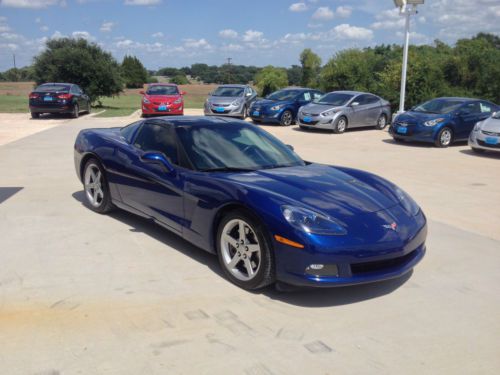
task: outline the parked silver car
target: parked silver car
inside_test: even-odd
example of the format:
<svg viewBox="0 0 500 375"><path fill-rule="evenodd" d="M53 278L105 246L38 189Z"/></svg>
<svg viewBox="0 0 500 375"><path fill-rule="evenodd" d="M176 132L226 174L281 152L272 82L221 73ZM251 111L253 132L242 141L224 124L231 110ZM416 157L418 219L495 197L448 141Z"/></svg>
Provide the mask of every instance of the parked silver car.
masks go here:
<svg viewBox="0 0 500 375"><path fill-rule="evenodd" d="M238 117L244 119L248 116L248 111L251 105L257 99L257 93L253 88L247 85L221 85L209 95L204 106L204 114L206 115Z"/></svg>
<svg viewBox="0 0 500 375"><path fill-rule="evenodd" d="M493 151L500 152L500 111L495 113L490 117L483 121L477 123L474 128L469 137L468 143L472 150L479 153L486 151Z"/></svg>
<svg viewBox="0 0 500 375"><path fill-rule="evenodd" d="M374 126L378 129L384 129L388 124L391 118L391 111L389 102L375 95L367 93L351 91L334 91L326 94L319 99L307 105L300 108L298 116L298 122L301 128L306 129L324 129L331 130L335 133L342 133L348 128Z"/></svg>

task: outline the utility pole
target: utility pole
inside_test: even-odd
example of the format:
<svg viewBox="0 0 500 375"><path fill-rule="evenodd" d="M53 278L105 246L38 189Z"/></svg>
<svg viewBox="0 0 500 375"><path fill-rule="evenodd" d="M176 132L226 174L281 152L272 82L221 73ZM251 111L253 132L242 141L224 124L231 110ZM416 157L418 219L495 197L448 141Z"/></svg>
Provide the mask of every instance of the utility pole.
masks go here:
<svg viewBox="0 0 500 375"><path fill-rule="evenodd" d="M227 68L228 73L227 74L228 76L227 83L231 83L231 63L232 59L233 58L229 57L225 59L227 60L227 62L228 70Z"/></svg>
<svg viewBox="0 0 500 375"><path fill-rule="evenodd" d="M16 69L16 57L14 52L13 54L13 61L14 69Z"/></svg>

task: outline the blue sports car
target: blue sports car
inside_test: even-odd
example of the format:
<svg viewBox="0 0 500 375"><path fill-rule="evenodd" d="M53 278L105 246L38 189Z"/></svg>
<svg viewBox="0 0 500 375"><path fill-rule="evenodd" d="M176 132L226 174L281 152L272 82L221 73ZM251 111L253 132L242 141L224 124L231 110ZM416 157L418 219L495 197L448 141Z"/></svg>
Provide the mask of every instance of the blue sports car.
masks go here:
<svg viewBox="0 0 500 375"><path fill-rule="evenodd" d="M427 231L426 218L414 200L397 186L378 176L355 169L318 164L304 161L291 148L257 126L238 120L213 117L173 117L168 119L156 118L139 121L122 128L94 129L81 130L73 147L76 172L83 185L88 207L99 213L105 213L116 207L150 219L203 249L217 255L224 272L233 283L245 289L257 289L276 282L300 286L337 286L371 282L398 277L410 271L424 256Z"/></svg>
<svg viewBox="0 0 500 375"><path fill-rule="evenodd" d="M475 99L461 98L437 98L419 105L406 112L399 115L395 118L389 130L395 141L417 141L434 143L438 147L447 147L455 141L466 141L469 135L477 122L482 121L486 119L500 108L496 105L487 101Z"/></svg>
<svg viewBox="0 0 500 375"><path fill-rule="evenodd" d="M297 115L300 107L304 106L322 97L323 93L315 89L301 88L288 88L274 92L263 99L255 101L250 108L249 114L253 122L258 123L262 122L271 123L278 123L284 126L289 126L297 119Z"/></svg>

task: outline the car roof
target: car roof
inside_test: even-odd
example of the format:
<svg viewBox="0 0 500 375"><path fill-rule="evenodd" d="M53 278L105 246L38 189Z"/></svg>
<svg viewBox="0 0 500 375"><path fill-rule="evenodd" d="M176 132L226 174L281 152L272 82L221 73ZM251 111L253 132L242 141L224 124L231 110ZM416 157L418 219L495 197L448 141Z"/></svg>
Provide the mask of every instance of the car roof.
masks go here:
<svg viewBox="0 0 500 375"><path fill-rule="evenodd" d="M151 118L149 119L144 121L144 122L153 120L161 122L165 124L173 125L175 127L209 127L215 125L236 125L234 124L253 126L255 126L245 121L234 119L222 117L200 116L173 116L168 118L162 117Z"/></svg>
<svg viewBox="0 0 500 375"><path fill-rule="evenodd" d="M224 84L217 86L220 87L233 87L240 88L244 88L248 85L238 84Z"/></svg>
<svg viewBox="0 0 500 375"><path fill-rule="evenodd" d="M148 84L148 86L178 86L177 84L171 83L150 83L152 84Z"/></svg>
<svg viewBox="0 0 500 375"><path fill-rule="evenodd" d="M296 87L290 86L292 87L288 87L275 91L285 91L289 90L304 91L321 91L317 89L306 88L302 87Z"/></svg>
<svg viewBox="0 0 500 375"><path fill-rule="evenodd" d="M351 95L359 95L366 94L370 95L377 96L377 95L371 93L358 91L342 90L336 90L328 93L339 93Z"/></svg>
<svg viewBox="0 0 500 375"><path fill-rule="evenodd" d="M441 97L432 99L430 100L434 100L439 99L444 100L453 100L468 101L481 101L482 99L473 98L459 97Z"/></svg>
<svg viewBox="0 0 500 375"><path fill-rule="evenodd" d="M77 84L69 83L64 83L50 82L46 82L48 83L43 83L38 86L49 85L53 85L51 86L60 85L75 85Z"/></svg>

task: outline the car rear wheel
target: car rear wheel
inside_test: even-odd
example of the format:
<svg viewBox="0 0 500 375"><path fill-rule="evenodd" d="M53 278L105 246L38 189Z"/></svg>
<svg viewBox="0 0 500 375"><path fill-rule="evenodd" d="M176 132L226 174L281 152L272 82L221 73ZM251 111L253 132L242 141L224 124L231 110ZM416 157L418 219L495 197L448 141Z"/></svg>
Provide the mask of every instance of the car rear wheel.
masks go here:
<svg viewBox="0 0 500 375"><path fill-rule="evenodd" d="M385 114L381 114L377 121L376 129L381 130L385 129L387 125L387 118Z"/></svg>
<svg viewBox="0 0 500 375"><path fill-rule="evenodd" d="M72 118L78 118L79 116L79 108L78 104L75 104L73 110L72 114Z"/></svg>
<svg viewBox="0 0 500 375"><path fill-rule="evenodd" d="M83 181L86 201L91 209L96 212L103 214L112 210L113 206L109 192L109 188L104 170L100 163L95 159L91 159L85 164L84 170Z"/></svg>
<svg viewBox="0 0 500 375"><path fill-rule="evenodd" d="M450 128L446 127L443 127L438 134L435 144L437 147L444 148L448 147L452 142L453 138L453 132Z"/></svg>
<svg viewBox="0 0 500 375"><path fill-rule="evenodd" d="M340 117L334 127L333 132L337 134L341 134L344 133L347 128L347 118L345 117Z"/></svg>
<svg viewBox="0 0 500 375"><path fill-rule="evenodd" d="M289 126L292 124L293 120L293 115L291 111L287 110L286 111L285 110L281 116L280 123L280 124L284 126Z"/></svg>
<svg viewBox="0 0 500 375"><path fill-rule="evenodd" d="M31 113L31 117L34 119L38 119L40 117L40 113L32 112Z"/></svg>
<svg viewBox="0 0 500 375"><path fill-rule="evenodd" d="M217 237L217 246L219 262L225 274L231 282L247 290L253 290L262 288L274 282L274 263L271 248L265 234L265 228L249 215L244 213L235 211L230 213L223 218L218 228Z"/></svg>

